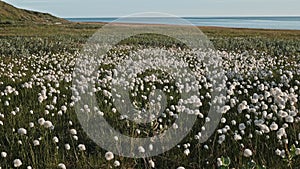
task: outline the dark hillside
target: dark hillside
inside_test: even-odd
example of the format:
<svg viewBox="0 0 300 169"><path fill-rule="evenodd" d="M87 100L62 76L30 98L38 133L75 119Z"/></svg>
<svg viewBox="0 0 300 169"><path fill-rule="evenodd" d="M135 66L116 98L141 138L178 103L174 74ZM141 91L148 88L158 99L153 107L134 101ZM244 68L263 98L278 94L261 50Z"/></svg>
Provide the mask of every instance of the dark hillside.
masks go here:
<svg viewBox="0 0 300 169"><path fill-rule="evenodd" d="M66 20L59 18L53 16L47 13L44 13L33 11L22 9L17 8L5 2L1 1L0 2L0 23L3 24L23 23L32 23L51 24L57 24L67 22Z"/></svg>

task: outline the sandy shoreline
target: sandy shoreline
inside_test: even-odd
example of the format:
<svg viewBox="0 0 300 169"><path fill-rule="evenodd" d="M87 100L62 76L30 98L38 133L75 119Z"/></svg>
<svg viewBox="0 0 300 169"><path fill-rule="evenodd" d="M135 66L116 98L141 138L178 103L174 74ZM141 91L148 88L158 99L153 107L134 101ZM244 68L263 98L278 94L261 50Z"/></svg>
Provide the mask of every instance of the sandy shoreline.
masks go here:
<svg viewBox="0 0 300 169"><path fill-rule="evenodd" d="M197 28L207 30L211 29L218 30L216 29L223 30L238 30L255 31L276 31L281 32L279 31L290 32L295 32L300 33L300 30L284 29L276 29L258 28L243 28L231 27L213 26L202 26L190 25L192 26L199 27ZM188 25L181 25L163 24L156 24L150 23L152 24L144 23L126 23L114 22L113 24L115 25L132 26L180 26L178 27L185 26L190 26ZM98 25L112 24L111 22L74 22L70 21L71 23L82 24L89 24Z"/></svg>

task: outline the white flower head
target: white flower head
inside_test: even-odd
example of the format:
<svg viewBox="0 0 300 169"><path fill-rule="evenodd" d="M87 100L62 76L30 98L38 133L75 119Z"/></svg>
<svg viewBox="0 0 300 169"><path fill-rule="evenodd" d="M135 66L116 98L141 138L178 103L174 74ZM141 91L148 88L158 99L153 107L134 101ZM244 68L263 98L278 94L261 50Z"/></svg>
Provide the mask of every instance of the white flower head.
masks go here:
<svg viewBox="0 0 300 169"><path fill-rule="evenodd" d="M115 162L114 160L114 165L115 167L119 167L120 165L120 163L117 159Z"/></svg>
<svg viewBox="0 0 300 169"><path fill-rule="evenodd" d="M38 118L38 122L40 125L44 125L45 119L44 118L40 118L39 120Z"/></svg>
<svg viewBox="0 0 300 169"><path fill-rule="evenodd" d="M17 168L21 166L22 165L22 161L19 159L15 159L13 162L14 167Z"/></svg>
<svg viewBox="0 0 300 169"><path fill-rule="evenodd" d="M29 125L30 128L33 128L34 127L34 123L32 122L30 122Z"/></svg>
<svg viewBox="0 0 300 169"><path fill-rule="evenodd" d="M106 152L105 155L106 160L110 161L110 160L114 159L114 154L111 152Z"/></svg>
<svg viewBox="0 0 300 169"><path fill-rule="evenodd" d="M48 121L44 121L43 126L46 128L53 128L54 127L52 123L53 122L46 120Z"/></svg>
<svg viewBox="0 0 300 169"><path fill-rule="evenodd" d="M218 167L220 167L224 164L223 163L221 159L222 158L217 158L217 163Z"/></svg>
<svg viewBox="0 0 300 169"><path fill-rule="evenodd" d="M145 153L145 151L144 147L140 146L139 145L138 150L140 153Z"/></svg>
<svg viewBox="0 0 300 169"><path fill-rule="evenodd" d="M250 149L245 149L243 154L245 158L246 157L251 157L253 153L252 152Z"/></svg>
<svg viewBox="0 0 300 169"><path fill-rule="evenodd" d="M70 148L71 148L69 144L65 144L65 148L66 150L70 150Z"/></svg>
<svg viewBox="0 0 300 169"><path fill-rule="evenodd" d="M149 164L151 168L155 168L155 164L153 160L151 160L153 159L149 160Z"/></svg>
<svg viewBox="0 0 300 169"><path fill-rule="evenodd" d="M70 133L73 135L77 135L77 131L74 129L70 129Z"/></svg>
<svg viewBox="0 0 300 169"><path fill-rule="evenodd" d="M61 163L59 163L58 166L60 169L66 169L66 168L65 164Z"/></svg>
<svg viewBox="0 0 300 169"><path fill-rule="evenodd" d="M19 128L18 130L18 134L22 135L26 135L27 134L27 130L23 128Z"/></svg>
<svg viewBox="0 0 300 169"><path fill-rule="evenodd" d="M298 155L300 155L300 148L296 148L295 154Z"/></svg>
<svg viewBox="0 0 300 169"><path fill-rule="evenodd" d="M1 152L1 156L2 158L6 158L7 157L7 153L5 152Z"/></svg>
<svg viewBox="0 0 300 169"><path fill-rule="evenodd" d="M184 153L187 157L190 153L190 150L189 149L185 149L184 152Z"/></svg>
<svg viewBox="0 0 300 169"><path fill-rule="evenodd" d="M58 143L59 141L58 137L54 136L56 137L53 137L53 141L54 143Z"/></svg>
<svg viewBox="0 0 300 169"><path fill-rule="evenodd" d="M278 125L274 122L270 125L270 129L273 131L279 130L278 129Z"/></svg>
<svg viewBox="0 0 300 169"><path fill-rule="evenodd" d="M36 146L40 145L40 144L39 140L34 140L33 142L34 146Z"/></svg>
<svg viewBox="0 0 300 169"><path fill-rule="evenodd" d="M86 149L85 145L83 144L79 144L78 147L80 151L85 151Z"/></svg>

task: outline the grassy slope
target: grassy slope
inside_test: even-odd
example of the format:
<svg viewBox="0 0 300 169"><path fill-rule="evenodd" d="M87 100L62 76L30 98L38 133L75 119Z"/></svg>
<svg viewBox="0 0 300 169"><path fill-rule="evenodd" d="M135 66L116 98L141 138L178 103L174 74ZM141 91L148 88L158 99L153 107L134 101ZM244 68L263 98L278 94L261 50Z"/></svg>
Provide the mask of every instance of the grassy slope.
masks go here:
<svg viewBox="0 0 300 169"><path fill-rule="evenodd" d="M0 23L4 23L9 24L19 22L26 22L45 23L50 23L63 22L67 22L63 19L58 18L46 13L43 13L32 11L21 9L16 8L13 6L4 2L0 1Z"/></svg>

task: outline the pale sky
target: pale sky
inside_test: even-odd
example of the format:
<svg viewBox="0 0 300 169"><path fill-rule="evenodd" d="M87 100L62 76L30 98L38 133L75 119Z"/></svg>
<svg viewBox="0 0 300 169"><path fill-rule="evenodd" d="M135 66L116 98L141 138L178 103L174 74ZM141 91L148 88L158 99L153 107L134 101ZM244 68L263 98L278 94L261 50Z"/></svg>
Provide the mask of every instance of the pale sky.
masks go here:
<svg viewBox="0 0 300 169"><path fill-rule="evenodd" d="M63 17L116 17L129 15L134 13L149 12L160 12L180 16L300 16L300 0L3 0L17 7L50 13L56 16Z"/></svg>

